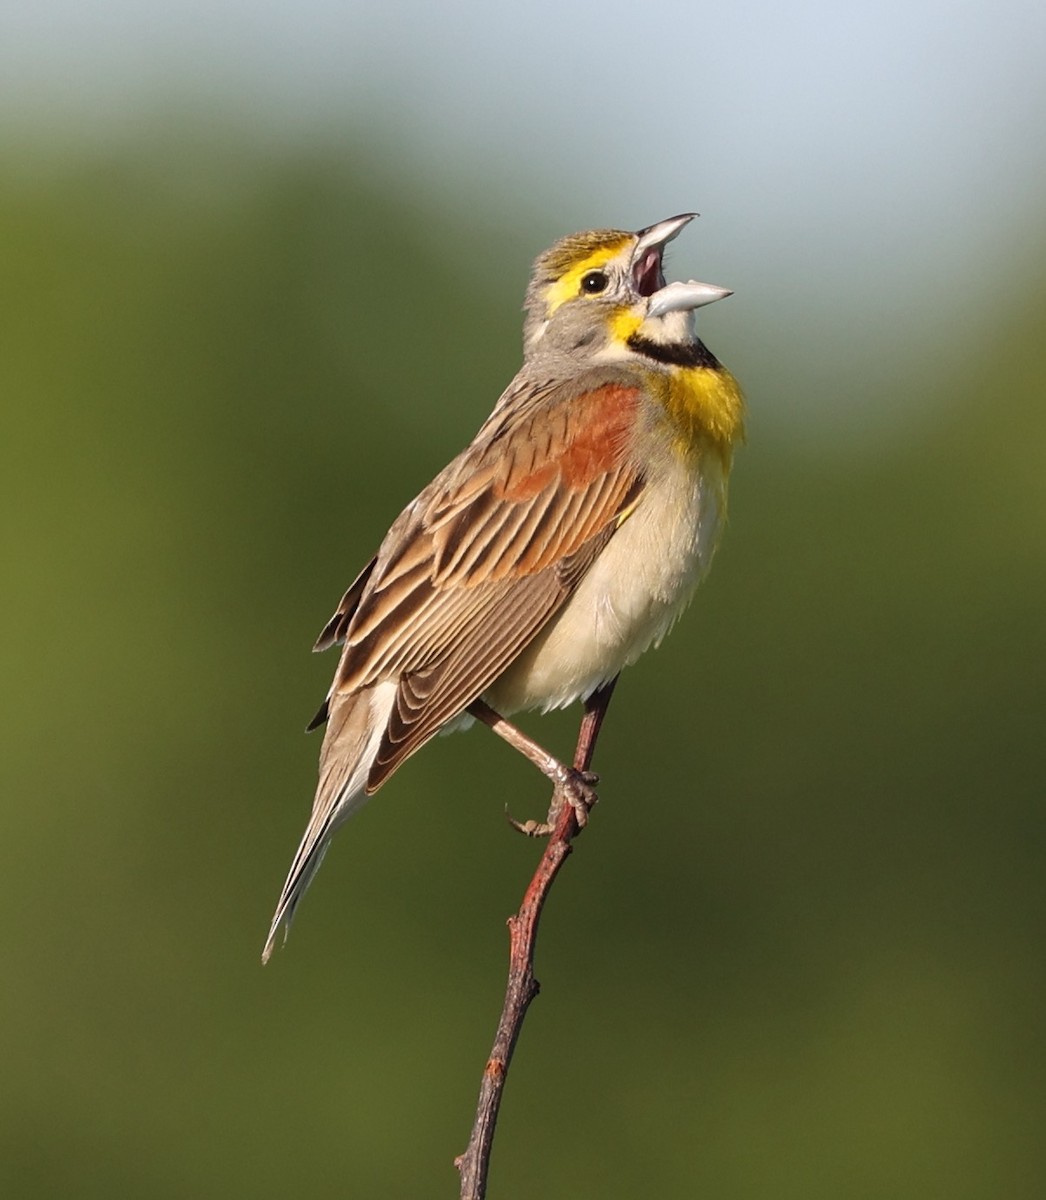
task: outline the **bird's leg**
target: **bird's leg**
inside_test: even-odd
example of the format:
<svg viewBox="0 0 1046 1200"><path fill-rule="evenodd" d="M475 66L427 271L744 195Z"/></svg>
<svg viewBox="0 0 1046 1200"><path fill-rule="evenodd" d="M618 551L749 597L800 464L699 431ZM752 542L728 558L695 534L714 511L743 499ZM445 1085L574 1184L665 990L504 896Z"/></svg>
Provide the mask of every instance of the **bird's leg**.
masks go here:
<svg viewBox="0 0 1046 1200"><path fill-rule="evenodd" d="M575 769L587 771L593 758L597 738L618 678L616 675L604 685L591 694L584 704L584 713L581 724L573 762Z"/></svg>
<svg viewBox="0 0 1046 1200"><path fill-rule="evenodd" d="M579 829L586 825L589 812L598 799L594 789L599 777L589 770L597 736L617 678L595 692L586 702L573 767L564 765L535 741L481 700L476 700L468 709L469 713L485 724L531 761L554 785L553 799L546 822L520 822L508 817L513 827L529 836L548 836L553 830L564 802L571 804Z"/></svg>
<svg viewBox="0 0 1046 1200"><path fill-rule="evenodd" d="M503 717L483 701L478 699L467 708L470 714L481 721L531 761L554 785L554 794L548 820L544 823L532 821L520 822L508 817L513 827L530 836L544 836L551 832L562 803L565 799L573 807L579 826L583 827L587 820L589 810L597 800L593 786L599 778L587 771L566 766L516 726Z"/></svg>

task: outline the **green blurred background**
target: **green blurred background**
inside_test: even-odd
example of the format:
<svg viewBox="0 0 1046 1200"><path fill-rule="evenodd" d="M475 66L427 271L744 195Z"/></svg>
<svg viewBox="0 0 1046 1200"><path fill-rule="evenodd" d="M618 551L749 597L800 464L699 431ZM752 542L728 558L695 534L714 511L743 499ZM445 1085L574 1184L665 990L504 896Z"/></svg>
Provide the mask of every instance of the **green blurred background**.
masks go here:
<svg viewBox="0 0 1046 1200"><path fill-rule="evenodd" d="M1011 158L960 108L970 187L958 207L905 208L865 238L843 177L782 160L770 99L742 133L726 115L745 106L743 85L706 110L688 195L658 176L678 169L684 112L619 151L561 171L568 144L527 113L469 147L420 149L408 117L426 96L397 64L370 99L312 113L276 91L265 113L294 109L295 120L266 126L230 68L212 108L187 81L132 79L124 93L55 99L45 71L23 85L24 113L7 116L0 153L0 362L4 698L0 875L7 915L0 1013L0 1191L8 1197L450 1196L501 1001L508 945L503 920L517 905L540 848L508 832L501 811L540 817L548 796L533 771L482 729L431 744L340 834L284 948L264 970L258 953L311 800L318 740L301 736L335 664L308 658L311 641L401 505L469 438L519 363L520 302L531 257L562 232L590 224L641 225L694 205L707 214L676 248L677 270L738 288L702 320L702 333L749 388L750 445L737 460L729 531L708 585L665 647L625 674L598 755L603 803L552 893L538 952L539 997L519 1043L495 1149L490 1196L1031 1198L1046 1192L1043 1121L1046 709L1046 366L1042 147L1020 144L1043 89L1012 72ZM956 193L927 141L927 164L899 153L880 194ZM837 58L854 34L812 10L826 36L791 68ZM815 146L825 160L867 165L891 138ZM577 716L537 718L529 726L565 752ZM836 68L804 86L828 110L849 88ZM964 229L1005 192L1006 217L968 242ZM728 166L759 155L771 193ZM516 32L473 13L473 32L509 43ZM591 58L580 54L572 85L581 109ZM928 7L924 63L942 71Z"/></svg>

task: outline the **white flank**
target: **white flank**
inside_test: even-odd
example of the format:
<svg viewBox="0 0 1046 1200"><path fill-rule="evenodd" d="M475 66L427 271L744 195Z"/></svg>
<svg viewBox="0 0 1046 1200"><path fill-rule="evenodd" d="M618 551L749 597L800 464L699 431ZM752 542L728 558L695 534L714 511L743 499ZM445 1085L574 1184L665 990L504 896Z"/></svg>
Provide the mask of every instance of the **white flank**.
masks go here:
<svg viewBox="0 0 1046 1200"><path fill-rule="evenodd" d="M533 708L552 709L566 706L590 694L662 639L689 602L710 564L721 524L724 483L718 461L713 456L696 480L691 465L680 456L646 489L637 508L610 540L559 614L485 693L486 700L502 714Z"/></svg>

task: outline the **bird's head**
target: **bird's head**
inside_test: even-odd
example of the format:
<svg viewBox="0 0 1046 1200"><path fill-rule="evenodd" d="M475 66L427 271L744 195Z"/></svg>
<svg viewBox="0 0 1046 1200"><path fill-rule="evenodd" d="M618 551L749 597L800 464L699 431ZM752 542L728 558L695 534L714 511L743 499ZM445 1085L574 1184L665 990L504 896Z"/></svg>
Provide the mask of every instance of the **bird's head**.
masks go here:
<svg viewBox="0 0 1046 1200"><path fill-rule="evenodd" d="M688 213L673 217L634 233L617 230L597 230L568 235L536 259L525 302L524 351L527 358L547 352L581 353L606 361L632 356L635 346L654 348L654 357L662 357L656 348L665 347L664 357L670 357L674 347L683 351L698 344L693 324L694 309L732 294L728 289L695 281L666 283L663 268L663 249L697 214Z"/></svg>

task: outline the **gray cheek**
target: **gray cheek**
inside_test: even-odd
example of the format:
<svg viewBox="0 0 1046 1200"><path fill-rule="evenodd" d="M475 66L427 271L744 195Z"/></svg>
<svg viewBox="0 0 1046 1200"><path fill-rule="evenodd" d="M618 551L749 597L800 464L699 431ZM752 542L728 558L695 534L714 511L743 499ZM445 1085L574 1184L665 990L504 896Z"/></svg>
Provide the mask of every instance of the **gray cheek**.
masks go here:
<svg viewBox="0 0 1046 1200"><path fill-rule="evenodd" d="M599 329L590 329L578 335L574 342L574 349L580 349L592 345L597 339L600 333Z"/></svg>

